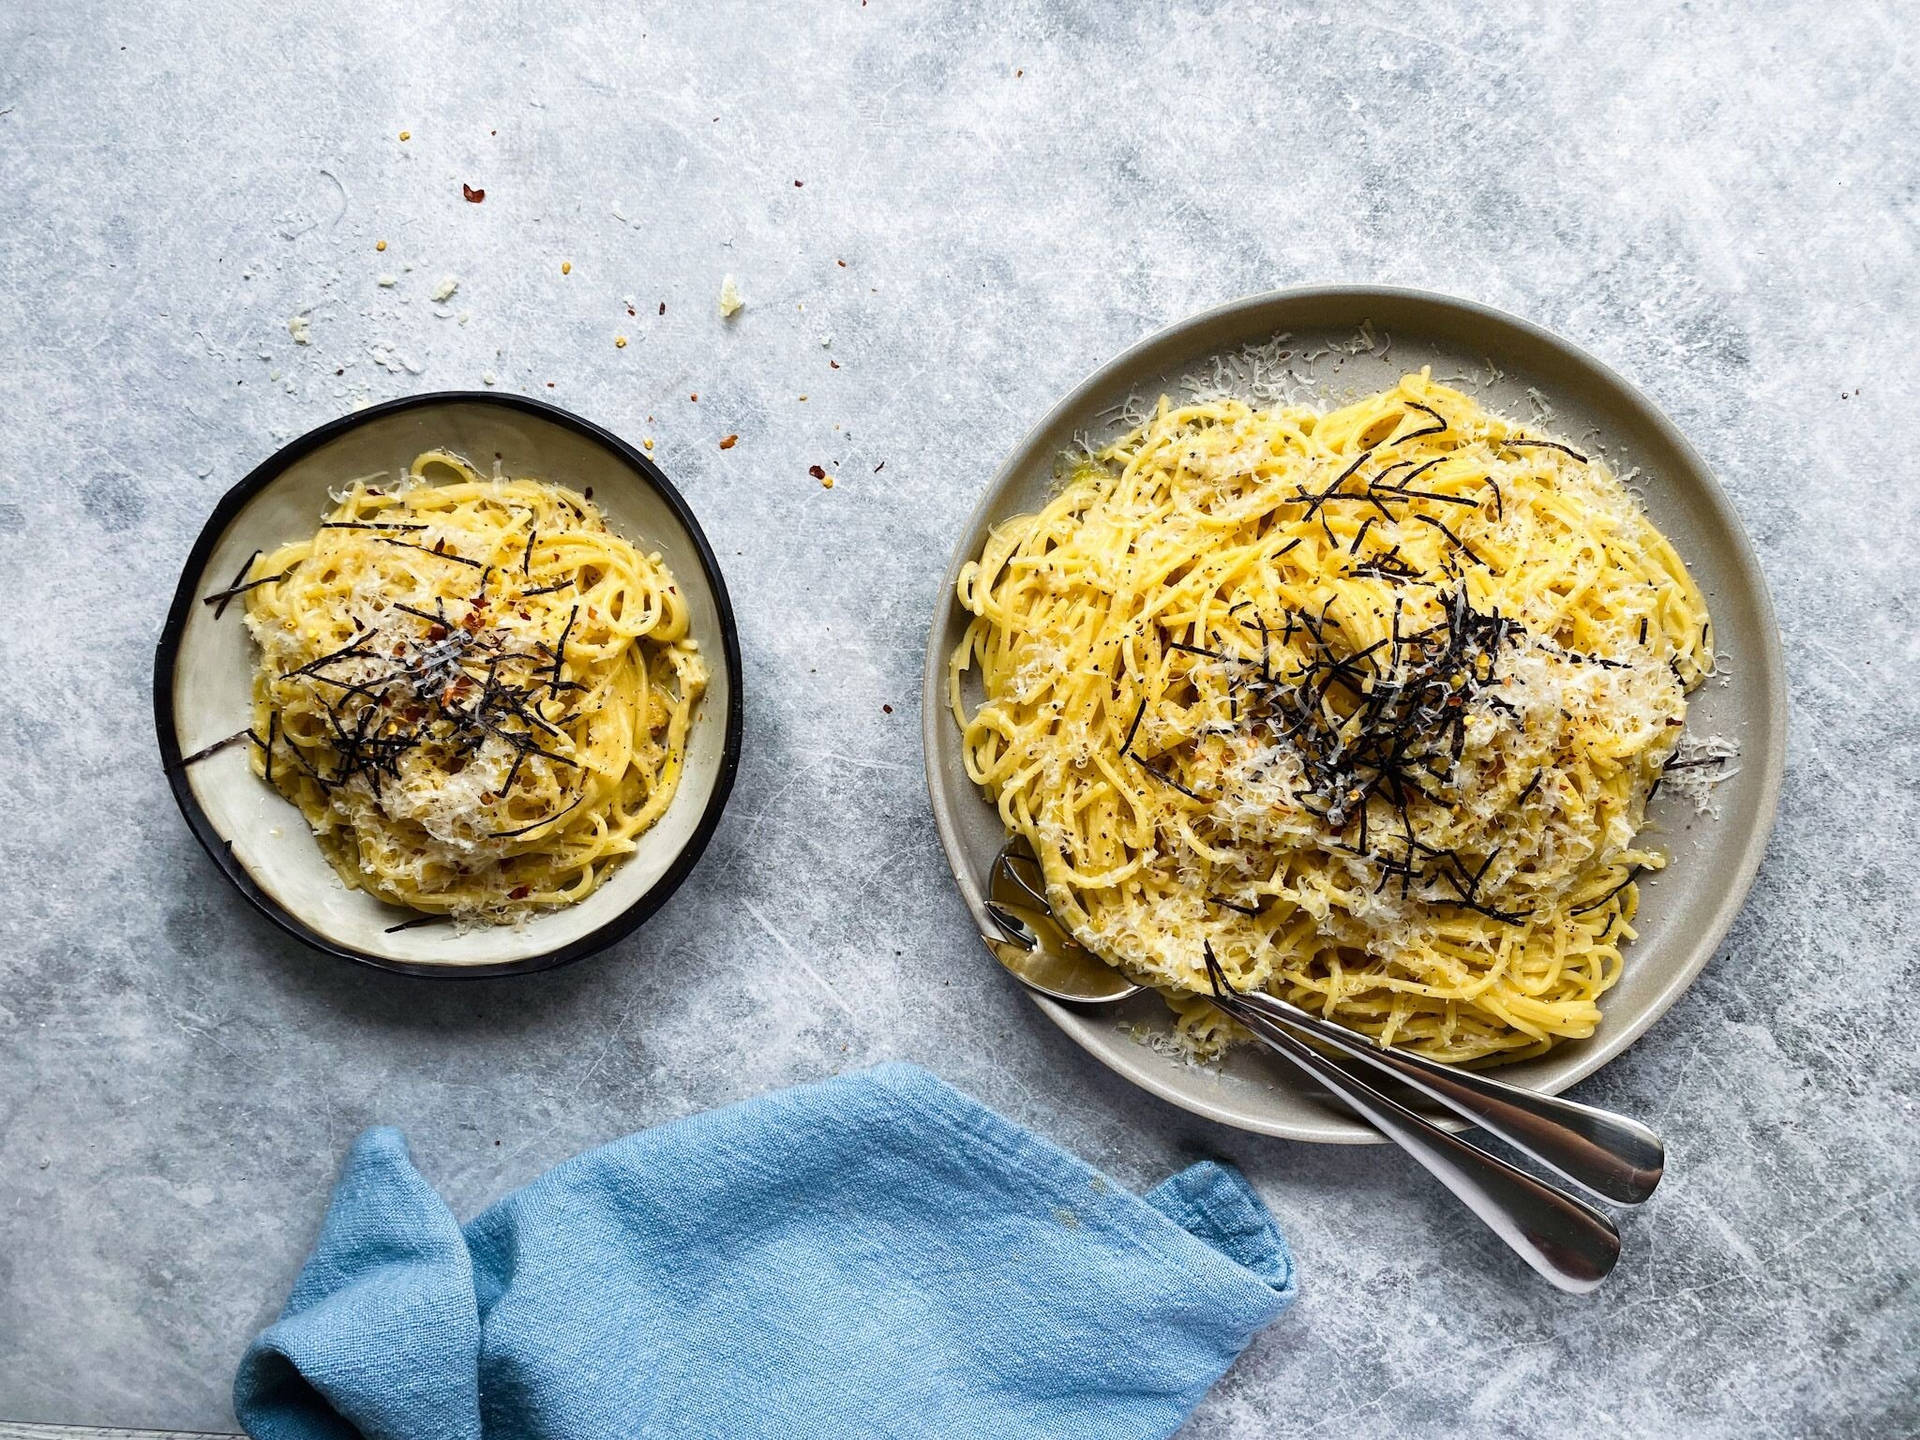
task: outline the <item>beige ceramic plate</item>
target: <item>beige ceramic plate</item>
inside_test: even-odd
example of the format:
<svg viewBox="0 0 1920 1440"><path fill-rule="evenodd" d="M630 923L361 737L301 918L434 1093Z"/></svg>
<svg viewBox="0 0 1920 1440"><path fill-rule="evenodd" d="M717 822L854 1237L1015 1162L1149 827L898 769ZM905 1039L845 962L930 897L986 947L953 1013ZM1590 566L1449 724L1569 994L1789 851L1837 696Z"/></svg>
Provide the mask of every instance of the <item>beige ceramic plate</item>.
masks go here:
<svg viewBox="0 0 1920 1440"><path fill-rule="evenodd" d="M543 969L583 957L620 939L660 906L693 867L717 823L732 784L741 744L741 659L730 603L717 563L691 511L655 465L617 437L556 407L520 397L483 393L424 394L369 408L301 437L261 466L221 499L190 555L157 649L154 712L163 761L181 811L214 860L247 898L289 933L326 952L383 968L424 975L479 976ZM414 916L344 886L321 853L300 813L250 771L246 745L235 745L188 766L181 759L248 726L254 650L235 603L219 616L200 597L226 587L251 554L312 534L332 503L328 492L373 472L402 473L415 455L433 447L452 450L486 469L497 458L507 472L589 491L616 531L643 549L660 551L690 604L693 632L708 660L709 686L695 713L682 780L671 806L608 880L586 900L517 925L463 930L445 923L393 929Z"/></svg>
<svg viewBox="0 0 1920 1440"><path fill-rule="evenodd" d="M964 775L958 731L946 701L945 667L968 619L953 597L957 573L999 521L1040 507L1050 489L1053 461L1082 435L1102 442L1123 428L1112 412L1129 396L1182 395L1189 379L1334 404L1388 387L1421 364L1505 414L1533 419L1533 391L1552 407L1551 431L1596 447L1619 472L1637 466L1647 506L1705 591L1729 674L1696 691L1688 720L1695 733L1732 736L1742 748L1739 773L1716 788L1717 819L1666 795L1655 798L1651 838L1671 852L1671 867L1647 884L1621 981L1603 1000L1604 1022L1595 1036L1502 1070L1503 1077L1548 1093L1559 1092L1623 1052L1683 993L1725 936L1757 870L1774 817L1784 760L1786 700L1779 640L1764 580L1727 497L1680 434L1642 395L1593 357L1530 324L1481 306L1428 293L1388 288L1330 287L1281 292L1238 301L1165 329L1109 363L1075 389L1026 437L994 477L955 549L930 634L923 694L925 754L934 813L955 876L982 932L992 932L982 906L988 866L1005 835L993 809ZM1037 997L1035 1002L1084 1048L1134 1083L1198 1114L1250 1130L1312 1142L1363 1143L1379 1137L1293 1077L1276 1058L1249 1046L1216 1067L1195 1067L1133 1039L1135 1021L1167 1030L1165 1004L1147 994L1114 1011L1076 1011ZM1278 369L1243 352L1288 333ZM995 963L983 945L978 963Z"/></svg>

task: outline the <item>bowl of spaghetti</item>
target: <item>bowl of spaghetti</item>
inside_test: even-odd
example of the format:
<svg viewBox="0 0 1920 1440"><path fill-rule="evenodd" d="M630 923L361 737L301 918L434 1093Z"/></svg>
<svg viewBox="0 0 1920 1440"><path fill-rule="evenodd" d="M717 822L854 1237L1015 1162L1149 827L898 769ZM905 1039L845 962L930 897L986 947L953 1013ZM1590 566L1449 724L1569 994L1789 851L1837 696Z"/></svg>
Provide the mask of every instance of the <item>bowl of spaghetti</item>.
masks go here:
<svg viewBox="0 0 1920 1440"><path fill-rule="evenodd" d="M925 731L933 806L955 875L985 932L985 868L1010 833L1032 848L1055 916L1088 949L1151 988L1119 1017L1038 1003L1081 1044L1136 1083L1214 1119L1299 1139L1361 1142L1371 1133L1270 1065L1207 999L1209 954L1237 987L1263 989L1391 1044L1452 1064L1502 1064L1517 1082L1556 1092L1606 1062L1654 1021L1712 954L1752 879L1775 808L1784 746L1784 684L1765 586L1724 495L1674 429L1623 381L1569 345L1508 316L1418 292L1352 288L1260 296L1174 327L1115 360L1059 405L1003 467L957 550L927 656Z"/></svg>
<svg viewBox="0 0 1920 1440"><path fill-rule="evenodd" d="M692 512L650 459L599 427L540 401L484 393L421 395L362 410L291 443L222 498L188 559L155 655L155 721L169 782L189 825L229 880L282 928L322 951L413 974L475 976L543 969L593 953L627 934L663 903L694 865L719 819L737 767L741 733L739 644L722 575Z"/></svg>

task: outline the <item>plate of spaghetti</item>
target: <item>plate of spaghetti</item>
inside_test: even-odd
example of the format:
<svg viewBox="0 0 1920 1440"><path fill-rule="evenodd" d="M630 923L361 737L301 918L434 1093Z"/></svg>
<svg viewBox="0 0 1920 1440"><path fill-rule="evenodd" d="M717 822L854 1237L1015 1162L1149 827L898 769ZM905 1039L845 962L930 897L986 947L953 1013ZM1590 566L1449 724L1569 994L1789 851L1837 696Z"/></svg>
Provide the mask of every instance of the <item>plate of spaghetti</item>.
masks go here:
<svg viewBox="0 0 1920 1440"><path fill-rule="evenodd" d="M739 651L723 580L692 515L653 463L611 435L553 407L515 397L437 394L371 408L298 440L228 493L190 557L157 655L155 701L163 757L181 810L216 861L250 899L301 940L360 961L418 973L472 975L542 968L588 954L625 934L662 902L696 861L724 805L739 752Z"/></svg>
<svg viewBox="0 0 1920 1440"><path fill-rule="evenodd" d="M1205 1000L1209 952L1239 989L1262 988L1374 1037L1448 1063L1507 1066L1517 1082L1556 1092L1618 1055L1679 995L1723 939L1757 867L1776 804L1784 749L1784 681L1765 583L1724 493L1670 424L1622 380L1566 343L1511 317L1416 291L1332 288L1256 297L1173 327L1110 363L1058 406L1002 467L957 549L929 644L924 717L930 786L944 847L983 932L986 869L1010 834L1032 848L1054 913L1086 948L1152 989L1116 1013L1040 1007L1097 1057L1144 1087L1211 1118L1296 1139L1361 1142L1372 1133L1277 1069Z"/></svg>

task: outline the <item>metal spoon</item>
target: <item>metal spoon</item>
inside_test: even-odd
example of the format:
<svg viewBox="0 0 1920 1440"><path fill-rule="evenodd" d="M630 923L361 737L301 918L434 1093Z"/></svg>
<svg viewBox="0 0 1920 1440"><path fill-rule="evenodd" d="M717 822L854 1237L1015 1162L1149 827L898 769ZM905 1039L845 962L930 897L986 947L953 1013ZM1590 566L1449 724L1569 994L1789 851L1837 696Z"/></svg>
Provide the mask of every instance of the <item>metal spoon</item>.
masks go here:
<svg viewBox="0 0 1920 1440"><path fill-rule="evenodd" d="M1451 1134L1362 1082L1296 1038L1289 1026L1391 1074L1595 1191L1635 1204L1657 1184L1664 1156L1656 1136L1631 1120L1379 1047L1368 1038L1282 1002L1233 992L1215 967L1216 1004L1408 1151L1494 1229L1534 1268L1563 1290L1591 1290L1611 1269L1619 1254L1619 1234L1601 1212ZM1036 863L1011 841L994 863L989 913L1010 938L984 938L996 957L1023 983L1058 1000L1082 1005L1115 1003L1142 989L1073 941L1054 919L1042 891L1014 868Z"/></svg>

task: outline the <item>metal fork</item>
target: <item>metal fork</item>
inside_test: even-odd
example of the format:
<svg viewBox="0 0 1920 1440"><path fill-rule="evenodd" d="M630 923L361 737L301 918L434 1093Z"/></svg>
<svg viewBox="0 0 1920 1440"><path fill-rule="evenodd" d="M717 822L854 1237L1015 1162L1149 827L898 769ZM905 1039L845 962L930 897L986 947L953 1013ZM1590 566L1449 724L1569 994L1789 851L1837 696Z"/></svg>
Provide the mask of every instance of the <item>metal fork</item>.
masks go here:
<svg viewBox="0 0 1920 1440"><path fill-rule="evenodd" d="M1575 1293L1591 1290L1609 1273L1619 1255L1619 1232L1598 1209L1444 1130L1364 1082L1298 1038L1302 1034L1399 1080L1595 1193L1628 1205L1650 1196L1661 1175L1665 1154L1654 1132L1627 1118L1393 1050L1270 995L1237 993L1208 951L1212 1002L1411 1154L1551 1283ZM1073 941L1054 918L1043 891L1020 874L1015 866L1038 864L1011 840L994 861L988 912L1009 938L982 937L1001 963L1027 986L1069 1004L1116 1004L1143 989Z"/></svg>

